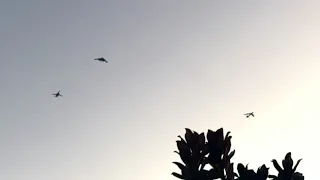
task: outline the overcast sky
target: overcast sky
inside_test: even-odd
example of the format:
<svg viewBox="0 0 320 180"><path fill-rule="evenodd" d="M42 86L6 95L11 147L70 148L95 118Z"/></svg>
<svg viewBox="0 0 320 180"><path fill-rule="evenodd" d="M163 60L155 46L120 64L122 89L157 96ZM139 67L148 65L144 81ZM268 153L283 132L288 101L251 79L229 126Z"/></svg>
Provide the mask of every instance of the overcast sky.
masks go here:
<svg viewBox="0 0 320 180"><path fill-rule="evenodd" d="M179 170L172 162L179 159L173 152L176 148L177 135L183 135L186 127L201 132L222 127L233 136L232 147L236 149L235 161L244 163L255 169L264 163L270 168L273 157L280 160L291 150L294 161L303 158L298 169L308 179L319 177L314 166L320 158L318 152L320 92L320 50L320 0L295 1L291 0L235 0L225 1L209 0L205 1L169 0L112 0L1 0L0 13L0 95L0 180L104 180L111 179L152 180L175 179L170 173ZM246 119L243 113L255 111L255 118ZM109 63L94 61L96 57L105 57ZM54 98L51 94L61 90L62 98Z"/></svg>

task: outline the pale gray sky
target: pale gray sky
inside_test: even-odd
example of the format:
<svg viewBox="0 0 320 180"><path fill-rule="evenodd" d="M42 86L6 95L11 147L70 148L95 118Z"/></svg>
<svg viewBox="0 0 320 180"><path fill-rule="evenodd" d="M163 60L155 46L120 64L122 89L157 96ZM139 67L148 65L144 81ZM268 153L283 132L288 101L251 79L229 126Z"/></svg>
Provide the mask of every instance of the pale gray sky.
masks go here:
<svg viewBox="0 0 320 180"><path fill-rule="evenodd" d="M199 132L223 127L233 135L233 146L236 150L235 161L247 164L255 169L264 163L271 167L270 159L282 160L286 152L291 151L294 159L304 158L298 169L308 178L315 178L317 171L311 167L319 160L317 141L319 136L320 76L319 46L320 40L320 1L268 0L195 1L179 0L175 1L129 0L81 0L2 0L0 8L0 81L1 85L0 122L0 179L11 180L88 180L125 179L156 180L175 179L170 173L179 170L171 162L177 160L175 140L179 134L184 134L184 128L188 127ZM249 121L242 114L253 110L257 116ZM92 61L97 57L106 57L108 64ZM54 98L51 94L60 90L63 98Z"/></svg>

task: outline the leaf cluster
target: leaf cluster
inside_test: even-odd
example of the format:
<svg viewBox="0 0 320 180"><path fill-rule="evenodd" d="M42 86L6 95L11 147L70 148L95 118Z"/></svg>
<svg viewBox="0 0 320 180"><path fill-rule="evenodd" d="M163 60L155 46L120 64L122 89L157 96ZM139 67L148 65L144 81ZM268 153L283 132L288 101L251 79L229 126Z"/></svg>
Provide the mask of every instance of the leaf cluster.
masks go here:
<svg viewBox="0 0 320 180"><path fill-rule="evenodd" d="M301 160L300 158L293 167L293 161L291 157L291 152L288 152L282 162L282 168L275 159L271 160L279 175L269 175L269 169L264 164L255 171L240 163L237 166L237 174L234 170L234 163L230 161L235 154L235 150L231 150L231 139L230 132L228 132L224 135L223 127L215 131L210 130L206 133L198 133L187 128L186 129L185 137L177 136L181 139L176 141L178 151L173 151L180 156L182 162L172 162L177 165L181 171L181 173L173 172L172 175L180 179L187 180L211 180L215 179L228 180L267 180L269 177L273 180L304 180L304 176L296 170ZM207 164L210 166L209 170L204 168Z"/></svg>

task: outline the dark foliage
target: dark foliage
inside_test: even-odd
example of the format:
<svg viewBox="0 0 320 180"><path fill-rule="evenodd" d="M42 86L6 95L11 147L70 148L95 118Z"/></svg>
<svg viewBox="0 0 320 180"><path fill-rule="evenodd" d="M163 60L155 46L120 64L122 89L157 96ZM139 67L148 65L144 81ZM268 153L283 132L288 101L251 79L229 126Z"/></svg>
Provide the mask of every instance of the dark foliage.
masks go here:
<svg viewBox="0 0 320 180"><path fill-rule="evenodd" d="M282 169L276 160L271 160L279 175L269 175L269 169L264 164L255 171L240 163L237 166L238 173L234 172L233 164L231 160L235 153L235 150L231 151L231 139L230 132L228 132L224 135L223 127L216 131L208 130L207 134L202 133L200 134L187 128L186 129L185 138L178 136L181 139L177 141L176 140L178 151L173 151L179 155L183 163L177 162L172 162L180 168L181 174L174 172L171 174L178 178L185 180L211 180L215 179L228 180L266 180L270 178L274 180L304 180L304 176L300 173L295 171L301 160L300 158L294 166L290 151L287 153L282 163L283 168ZM211 166L209 170L203 168L207 165Z"/></svg>

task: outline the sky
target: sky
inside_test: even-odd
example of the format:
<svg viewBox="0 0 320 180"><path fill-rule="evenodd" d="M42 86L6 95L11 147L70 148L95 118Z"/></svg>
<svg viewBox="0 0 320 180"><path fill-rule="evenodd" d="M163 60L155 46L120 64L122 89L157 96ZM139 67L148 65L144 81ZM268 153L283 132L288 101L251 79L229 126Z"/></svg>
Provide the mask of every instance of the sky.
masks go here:
<svg viewBox="0 0 320 180"><path fill-rule="evenodd" d="M201 1L183 0L171 1L133 0L76 0L1 0L0 13L0 85L0 179L13 180L84 180L129 179L152 180L177 179L170 174L180 170L171 162L180 160L175 152L177 136L185 133L185 127L200 132L205 132L223 127L225 132L232 131L232 149L236 149L234 162L249 163L249 168L257 169L260 165L265 164L272 169L271 159L282 160L287 152L291 151L294 161L303 158L298 168L304 175L306 179L318 177L315 165L320 158L317 142L319 137L320 77L320 46L320 0L271 0L267 1L249 0L232 0L228 1L208 0ZM246 119L243 113L255 111L255 118ZM94 61L96 57L105 57L109 63ZM59 90L64 97L58 98L51 96Z"/></svg>

